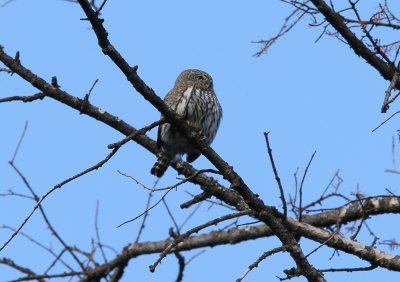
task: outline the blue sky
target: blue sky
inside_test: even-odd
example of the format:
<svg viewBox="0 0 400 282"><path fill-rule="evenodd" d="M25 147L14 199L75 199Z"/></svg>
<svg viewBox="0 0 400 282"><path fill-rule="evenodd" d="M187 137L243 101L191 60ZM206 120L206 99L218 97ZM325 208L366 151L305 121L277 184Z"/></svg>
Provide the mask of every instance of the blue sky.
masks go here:
<svg viewBox="0 0 400 282"><path fill-rule="evenodd" d="M268 54L256 59L253 55L260 47L251 41L268 38L276 33L291 8L279 1L185 1L108 1L102 13L113 44L132 65L138 65L141 77L162 97L168 92L180 71L189 68L199 68L213 75L215 89L224 111L224 117L213 147L222 157L232 165L254 191L269 205L279 205L278 192L267 155L263 131L269 131L275 159L286 193L294 193L293 173L298 169L301 175L312 153L318 150L305 182L305 202L313 200L322 192L337 169L344 180L341 192L348 195L359 187L365 195L382 195L387 187L398 194L398 176L383 172L391 166L391 143L398 127L396 117L375 133L370 131L388 116L379 112L388 83L371 67L353 53L351 49L334 38L324 37L317 43L313 43L321 31L317 28L310 28L305 20L272 47ZM84 16L80 6L62 1L47 0L33 1L16 0L0 10L0 44L11 54L20 51L22 64L48 81L56 74L62 89L75 96L83 97L95 80L100 79L91 96L91 102L138 128L157 120L160 115L131 86L120 72L101 51L88 22L78 20ZM121 134L50 99L33 103L9 103L0 105L0 126L2 133L0 152L0 192L12 188L15 192L28 193L21 181L7 163L11 158L25 122L29 123L27 133L16 160L16 164L40 196L56 184L98 162L109 152L107 145L122 139ZM117 170L130 174L149 186L155 181L149 171L156 157L132 142L122 148L106 166L69 184L53 193L43 205L55 227L67 242L88 250L94 233L94 218L96 202L100 203L99 224L103 242L119 250L135 239L139 222L116 229L118 224L141 213L145 205L147 192L128 179L118 174ZM185 281L235 281L261 253L280 245L275 239L270 238L233 246L225 246L209 249L189 264L185 273ZM146 267L155 260L154 256L144 256L130 262L124 281L174 281L177 271L176 259L171 256L166 258L153 274ZM45 269L52 260L46 254L19 235L0 255L10 257L39 271ZM16 227L32 208L33 203L26 199L8 197L0 198L1 224ZM262 281L283 275L281 270L294 266L287 254L280 254L262 263L245 281ZM165 239L172 224L163 205L151 212L143 237L144 241ZM0 77L1 97L16 95L31 95L38 92L15 75L10 77L2 73ZM319 268L367 265L344 254L329 261L331 251L324 249L309 259ZM325 274L331 281L378 280L393 281L396 273L378 269L369 273ZM179 204L190 198L185 191L199 193L199 187L186 185L170 193L167 201L178 221L182 222L192 210L179 210ZM22 230L47 245L58 246L37 213ZM390 216L371 220L371 225L382 240L399 237L400 231L389 228L394 219ZM225 209L215 206L209 210L206 203L185 228L187 229L226 213ZM170 169L159 185L166 186L176 182L176 172ZM0 265L1 281L14 278L16 273ZM210 163L203 156L193 164L197 168L210 168ZM359 240L368 245L372 239L365 230ZM0 228L0 242L4 242L11 232ZM301 245L310 252L315 246L304 240ZM395 102L388 114L398 110ZM154 129L149 134L153 139L157 133ZM188 259L198 252L185 254Z"/></svg>

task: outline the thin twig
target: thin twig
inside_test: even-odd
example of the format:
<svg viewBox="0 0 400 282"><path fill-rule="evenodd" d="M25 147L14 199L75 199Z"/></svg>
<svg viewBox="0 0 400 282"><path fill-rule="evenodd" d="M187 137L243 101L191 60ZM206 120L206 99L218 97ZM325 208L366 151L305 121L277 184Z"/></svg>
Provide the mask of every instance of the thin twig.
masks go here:
<svg viewBox="0 0 400 282"><path fill-rule="evenodd" d="M280 29L276 34L276 35L266 40L261 40L253 42L254 43L262 44L262 45L259 51L254 54L255 57L258 57L266 53L273 44L291 30L304 16L305 15L309 13L309 8L302 8L296 7L285 19Z"/></svg>
<svg viewBox="0 0 400 282"><path fill-rule="evenodd" d="M209 199L212 195L210 197L206 197L204 200L204 201L209 203L212 205L217 205L228 209L232 211L236 210L235 208L227 204L224 204L224 202L220 200L213 200ZM187 204L188 205L191 205L190 206L201 202L199 198L199 200L195 200L196 197L202 197L203 195L203 193L196 195L194 195L187 191L184 191L188 194L194 198L180 205L181 208L188 208ZM210 209L209 207L208 211ZM192 201L193 200L195 201Z"/></svg>
<svg viewBox="0 0 400 282"><path fill-rule="evenodd" d="M15 166L14 161L16 157L25 135L27 128L27 122L26 122L22 133L20 139L16 148L12 159L9 163L10 165L22 180L25 185L28 189L33 197L34 201L38 202L40 200L39 199L38 195L34 192L33 188L30 184L26 178L19 169ZM84 266L74 253L72 252L70 248L65 242L54 228L50 222L42 206L40 205L39 204L39 209L42 216L48 227L51 232L63 246L71 255L81 268L83 270L84 270Z"/></svg>
<svg viewBox="0 0 400 282"><path fill-rule="evenodd" d="M236 278L236 282L240 282L253 270L251 269L257 268L260 262L264 260L268 257L273 255L279 252L283 252L286 251L287 247L288 246L281 246L268 251L263 253L255 262L251 264L241 276L237 279Z"/></svg>
<svg viewBox="0 0 400 282"><path fill-rule="evenodd" d="M340 178L339 173L340 170L338 169L335 173L334 175L324 190L321 196L322 198L328 190L332 185L334 180L337 178L338 179L338 183L335 187L334 185L335 191L335 192L338 191L340 184L344 181Z"/></svg>
<svg viewBox="0 0 400 282"><path fill-rule="evenodd" d="M392 136L392 170L397 171L396 160L396 151L395 142L395 138L396 137Z"/></svg>
<svg viewBox="0 0 400 282"><path fill-rule="evenodd" d="M9 189L7 193L0 193L1 198L2 197L11 196L15 196L28 199L33 200L35 199L31 196L19 193L14 192L13 190Z"/></svg>
<svg viewBox="0 0 400 282"><path fill-rule="evenodd" d="M30 269L26 267L21 266L13 261L13 260L6 258L0 258L0 264L3 264L8 266L12 268L28 275L29 276L36 276L36 273L34 272ZM44 280L42 279L38 279L37 278L38 282L44 282Z"/></svg>
<svg viewBox="0 0 400 282"><path fill-rule="evenodd" d="M311 157L308 163L304 173L303 176L300 186L299 193L299 220L301 223L302 219L302 215L303 211L302 204L303 196L302 198L303 190L303 185L309 168L314 157L316 153L316 151L315 150Z"/></svg>
<svg viewBox="0 0 400 282"><path fill-rule="evenodd" d="M338 234L335 231L328 239L323 242L317 247L306 255L306 257L309 257L310 256L318 250L327 243L336 235Z"/></svg>
<svg viewBox="0 0 400 282"><path fill-rule="evenodd" d="M324 272L352 272L369 271L375 269L379 266L376 265L372 265L368 267L349 268L337 268L323 269L319 269L319 271Z"/></svg>
<svg viewBox="0 0 400 282"><path fill-rule="evenodd" d="M148 213L151 202L152 194L153 196L154 191L149 191L149 192L145 209L145 211L147 211L144 215L142 222L139 228L138 233L136 238L135 243L138 243L140 239L142 233L145 227L145 223L149 214L150 213ZM156 184L159 180L159 178L157 178L156 182L154 185L155 188Z"/></svg>
<svg viewBox="0 0 400 282"><path fill-rule="evenodd" d="M154 122L149 125L142 128L131 134L120 141L115 143L109 144L108 147L109 149L113 149L117 147L120 147L131 140L138 135L142 135L154 128L166 122L164 118L162 118L159 120Z"/></svg>
<svg viewBox="0 0 400 282"><path fill-rule="evenodd" d="M168 245L153 264L149 266L150 272L154 272L157 266L168 253L172 251L172 249L185 239L189 237L191 234L199 232L201 230L224 221L235 218L250 214L250 211L242 211L235 213L226 215L215 219L191 229L183 234L179 236L172 242Z"/></svg>
<svg viewBox="0 0 400 282"><path fill-rule="evenodd" d="M296 205L298 192L298 187L299 189L298 182L298 177L299 167L297 167L295 172L293 174L295 186L295 191L293 199L292 200L291 195L289 195L291 200L292 211L295 215L297 217Z"/></svg>
<svg viewBox="0 0 400 282"><path fill-rule="evenodd" d="M117 228L118 228L126 224L134 221L144 215L150 210L157 206L163 199L172 189L176 188L185 183L196 177L197 175L201 173L208 172L209 170L210 169L205 169L203 170L199 170L194 174L190 176L187 178L183 179L179 182L173 185L163 188L156 188L158 189L152 188L146 187L146 186L142 184L134 178L130 176L119 171L118 172L122 175L123 175L132 179L138 184L142 186L142 187L151 191L156 191L167 190L167 192L162 196L160 200L153 205L137 216L131 219L125 221L117 226Z"/></svg>
<svg viewBox="0 0 400 282"><path fill-rule="evenodd" d="M98 83L99 79L96 79L92 85L89 91L88 90L88 94L87 92L84 97L84 101L87 101L88 102L90 96L96 84Z"/></svg>
<svg viewBox="0 0 400 282"><path fill-rule="evenodd" d="M384 124L392 118L397 114L400 113L400 111L396 111L398 112L393 113L390 117L383 121L382 123L372 130L372 132L374 132L378 129Z"/></svg>
<svg viewBox="0 0 400 282"><path fill-rule="evenodd" d="M100 251L102 255L104 262L107 263L108 261L106 256L105 253L102 242L100 236L99 228L98 224L99 210L99 202L97 199L96 203L95 218L94 226L95 224L95 230L97 243L100 249Z"/></svg>
<svg viewBox="0 0 400 282"><path fill-rule="evenodd" d="M164 197L162 200L162 202L164 205L166 209L168 214L172 221L175 227L177 234L181 233L180 232L179 227L175 219L175 218L172 213L168 206L168 203L167 205L166 201Z"/></svg>
<svg viewBox="0 0 400 282"><path fill-rule="evenodd" d="M137 184L143 188L151 192L162 191L171 189L172 186L174 188L188 181L185 178L185 180L173 185L161 188L155 188L157 183L158 183L158 178L155 183L152 187L147 186L132 176L120 171L121 170L117 170L117 172L121 175L131 179L132 180Z"/></svg>
<svg viewBox="0 0 400 282"><path fill-rule="evenodd" d="M95 11L96 15L98 15L102 12L101 11L106 3L107 1L108 0L104 0L97 10L96 9L96 13Z"/></svg>
<svg viewBox="0 0 400 282"><path fill-rule="evenodd" d="M26 132L27 130L28 125L28 121L25 121L25 124L21 135L16 148L14 152L14 154L10 162L13 163L14 163L15 159L20 147L23 140Z"/></svg>
<svg viewBox="0 0 400 282"><path fill-rule="evenodd" d="M64 264L65 264L62 260L61 258L66 251L66 249L63 249L55 258L44 272L44 274L48 274L51 269L56 265L58 261L60 261ZM72 270L74 269L70 268L71 271L74 271Z"/></svg>
<svg viewBox="0 0 400 282"><path fill-rule="evenodd" d="M322 206L322 202L333 197L336 197L341 198L348 202L351 200L347 197L341 194L336 192L333 192L322 196L316 200L311 202L308 204L303 206L302 209L304 211L310 211L310 208L318 204Z"/></svg>
<svg viewBox="0 0 400 282"><path fill-rule="evenodd" d="M358 200L360 205L363 212L363 215L355 233L351 236L350 237L351 240L355 240L355 239L358 235L361 230L362 227L364 222L367 217L367 210L366 212L365 207L363 201L362 202L363 198L359 196L358 192L356 195L357 200Z"/></svg>
<svg viewBox="0 0 400 282"><path fill-rule="evenodd" d="M268 153L273 170L275 177L275 179L278 185L280 193L280 198L283 206L284 216L287 217L287 207L284 192L279 175L278 176L277 168L276 168L272 153L272 150L270 146L269 137L268 139L269 132L264 132L264 134L267 146Z"/></svg>
<svg viewBox="0 0 400 282"><path fill-rule="evenodd" d="M81 268L82 270L86 269L82 263L75 254L71 251L71 247L68 245L66 243L51 224L42 206L43 205L39 205L39 210L46 224L51 232L51 234L55 236L60 243L68 252L71 255ZM34 199L34 201L38 203L39 199L38 195L36 194L26 178L18 168L12 162L8 162L22 180L32 195Z"/></svg>
<svg viewBox="0 0 400 282"><path fill-rule="evenodd" d="M199 203L206 200L211 197L212 197L212 194L206 191L203 192L197 195L191 195L193 198L186 202L185 202L180 205L180 208L185 209L190 207L195 204Z"/></svg>
<svg viewBox="0 0 400 282"><path fill-rule="evenodd" d="M3 4L0 6L2 8L14 1L16 0L9 0L7 1Z"/></svg>
<svg viewBox="0 0 400 282"><path fill-rule="evenodd" d="M20 235L30 241L34 244L48 252L56 259L52 262L52 265L55 264L58 260L67 268L72 272L73 270L74 269L65 262L65 261L61 259L61 255L67 250L63 249L60 254L56 254L51 248L47 247L29 235L23 232L20 232ZM3 225L1 228L7 229L13 231L16 229L6 225ZM46 274L47 272L51 266L45 271Z"/></svg>
<svg viewBox="0 0 400 282"><path fill-rule="evenodd" d="M0 248L0 252L7 246L24 226L32 216L41 204L51 193L60 188L66 184L92 171L99 169L101 167L111 159L121 147L124 144L130 140L129 138L126 142L121 142L128 138L126 138L120 142L116 143L111 153L110 153L102 160L94 165L83 171L61 182L53 187L44 194L37 202L27 217L23 221L13 234L7 240ZM137 131L129 136L127 137L133 138L137 135L144 134L143 129L148 128L148 126Z"/></svg>
<svg viewBox="0 0 400 282"><path fill-rule="evenodd" d="M44 279L61 278L69 277L71 278L75 276L83 275L85 273L81 272L69 272L67 273L54 274L38 275L29 275L25 277L21 277L21 278L10 281L10 282L14 282L29 281L36 280L40 282L45 281L47 281Z"/></svg>
<svg viewBox="0 0 400 282"><path fill-rule="evenodd" d="M356 5L358 1L354 2L350 0L348 0L349 3L351 7L352 12L353 11L360 23L359 26L363 32L370 42L371 46L373 46L374 49L376 53L380 55L388 64L391 64L392 62L382 50L382 49L378 44L378 40L374 39L370 32L374 26L371 26L369 30L366 27L368 26L361 24L362 20L358 11L356 7Z"/></svg>
<svg viewBox="0 0 400 282"><path fill-rule="evenodd" d="M174 189L176 187L171 187L170 189L166 191L162 197L153 205L151 206L143 212L138 215L135 217L131 219L125 221L117 226L117 228L118 228L128 223L132 222L146 214L155 207L166 197L168 193Z"/></svg>
<svg viewBox="0 0 400 282"><path fill-rule="evenodd" d="M38 93L31 96L13 96L2 98L0 98L0 103L17 101L21 101L25 103L27 102L31 102L37 100L41 100L46 97L46 94L44 93Z"/></svg>
<svg viewBox="0 0 400 282"><path fill-rule="evenodd" d="M155 188L158 181L154 182L157 183L152 186L154 187L150 187L145 185L135 178L134 177L122 172L118 170L116 171L120 174L128 178L132 179L135 183L139 185L143 188L147 190L155 192L156 191L161 191L168 190L172 188L176 188L185 183L191 180L197 176L199 174L211 171L208 169L201 169L203 170L198 170L197 172L190 176L186 178L177 178L181 180L181 181L175 184L165 187L159 188Z"/></svg>
<svg viewBox="0 0 400 282"><path fill-rule="evenodd" d="M199 202L195 207L193 210L182 223L179 227L178 230L182 230L182 229L193 216L199 209L201 207L202 203L203 202Z"/></svg>
<svg viewBox="0 0 400 282"><path fill-rule="evenodd" d="M191 262L196 258L206 252L206 250L203 250L198 253L194 255L187 261L186 265L187 265Z"/></svg>

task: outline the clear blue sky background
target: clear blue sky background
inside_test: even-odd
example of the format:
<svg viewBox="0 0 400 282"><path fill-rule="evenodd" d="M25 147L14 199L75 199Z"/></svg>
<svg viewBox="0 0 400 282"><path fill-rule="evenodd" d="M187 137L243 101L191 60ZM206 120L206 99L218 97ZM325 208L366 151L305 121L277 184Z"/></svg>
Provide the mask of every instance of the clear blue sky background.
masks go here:
<svg viewBox="0 0 400 282"><path fill-rule="evenodd" d="M213 76L216 91L224 110L224 117L213 148L238 171L248 184L269 205L279 205L278 192L267 155L263 131L269 131L276 163L287 195L294 192L293 174L298 167L301 176L312 153L318 150L305 183L305 203L317 198L338 168L344 181L340 191L348 196L359 188L365 195L382 195L387 187L398 194L398 176L383 172L391 165L391 143L398 127L398 117L373 134L371 130L387 117L379 112L388 82L347 47L334 38L324 37L315 45L320 29L308 27L306 20L271 48L268 54L259 58L252 57L259 47L251 41L267 38L277 32L290 8L279 1L117 1L109 0L103 13L112 43L132 65L139 65L139 75L161 96L165 95L181 71L188 68L204 69ZM138 128L157 120L160 115L131 86L120 72L100 50L88 22L78 20L84 16L79 5L61 1L48 0L32 1L16 0L0 10L0 42L8 53L20 51L22 64L49 81L55 74L62 89L82 98L97 77L99 82L91 96L91 102ZM0 105L0 192L8 189L27 194L26 188L7 162L11 159L25 122L29 122L28 130L15 162L40 196L56 184L98 162L109 152L107 145L121 139L123 135L50 99L29 104L9 103ZM103 242L119 251L136 237L139 221L117 229L116 225L143 212L148 192L116 172L120 169L150 186L155 181L149 171L156 157L132 142L122 148L113 159L102 168L71 183L56 191L45 201L44 206L52 223L67 242L89 251L94 233L95 202L100 202L99 225ZM280 245L275 239L269 238L232 246L223 246L209 249L186 267L184 281L235 281L261 253ZM177 273L177 262L174 256L167 257L153 274L147 268L158 256L152 255L131 260L124 281L174 281ZM49 266L52 257L19 235L0 255L40 272ZM0 224L17 227L33 206L33 201L14 197L1 197L0 202ZM273 281L276 276L284 276L282 270L295 265L288 254L281 254L269 259L252 272L245 281ZM168 237L168 228L174 225L161 204L151 212L142 240L162 240ZM352 258L342 253L329 260L332 250L323 248L309 259L318 268L368 266L365 262ZM367 273L345 273L325 274L329 281L393 281L398 278L398 273L378 269ZM0 73L0 96L31 95L38 92L18 77ZM22 231L58 251L59 245L46 227L37 212ZM199 187L186 185L169 194L167 201L178 222L182 223L192 210L179 210L179 204L191 198L184 192L199 193ZM371 227L382 240L400 237L400 228L392 228L397 215L369 221ZM184 230L228 212L225 208L203 204ZM0 264L0 282L20 276ZM166 186L175 182L176 172L170 169L159 185ZM198 168L210 168L209 162L203 156L193 164ZM364 229L358 240L369 245L373 240ZM10 236L9 230L0 229L0 244ZM301 240L306 253L317 245ZM199 252L184 253L187 259ZM397 111L398 104L394 104L389 112ZM148 134L154 138L156 134L154 130ZM115 256L108 252L109 260ZM331 206L344 204L338 201Z"/></svg>

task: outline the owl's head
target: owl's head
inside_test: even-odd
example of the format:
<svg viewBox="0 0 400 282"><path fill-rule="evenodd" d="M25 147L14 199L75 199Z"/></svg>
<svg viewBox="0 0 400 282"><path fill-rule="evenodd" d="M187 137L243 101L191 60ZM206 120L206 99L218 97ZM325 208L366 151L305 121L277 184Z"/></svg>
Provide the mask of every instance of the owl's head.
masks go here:
<svg viewBox="0 0 400 282"><path fill-rule="evenodd" d="M195 69L190 69L183 71L178 77L176 81L176 86L183 86L185 87L192 86L206 90L211 90L213 86L213 81L210 75L207 73L203 71Z"/></svg>

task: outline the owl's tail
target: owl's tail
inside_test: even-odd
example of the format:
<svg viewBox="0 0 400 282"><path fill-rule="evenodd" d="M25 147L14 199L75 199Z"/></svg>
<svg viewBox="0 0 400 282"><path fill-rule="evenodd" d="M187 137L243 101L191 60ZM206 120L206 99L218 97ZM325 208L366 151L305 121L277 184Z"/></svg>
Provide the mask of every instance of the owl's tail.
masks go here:
<svg viewBox="0 0 400 282"><path fill-rule="evenodd" d="M159 154L156 162L153 166L151 170L151 174L157 177L160 177L164 175L164 174L171 162L171 160L167 157L162 154Z"/></svg>

